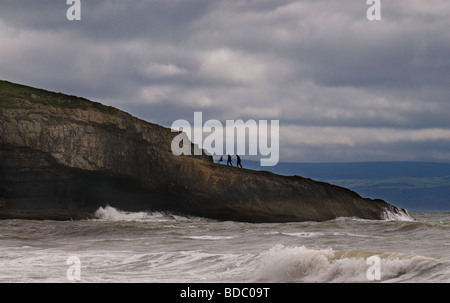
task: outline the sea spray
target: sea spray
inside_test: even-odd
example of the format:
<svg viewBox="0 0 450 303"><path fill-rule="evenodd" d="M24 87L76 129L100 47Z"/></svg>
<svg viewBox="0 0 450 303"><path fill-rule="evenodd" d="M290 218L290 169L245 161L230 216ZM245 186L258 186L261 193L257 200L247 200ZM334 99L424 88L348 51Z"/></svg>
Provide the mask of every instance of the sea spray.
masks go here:
<svg viewBox="0 0 450 303"><path fill-rule="evenodd" d="M111 221L131 221L147 219L149 217L148 213L144 212L126 212L120 211L108 205L105 208L101 207L95 212L95 217L102 220Z"/></svg>
<svg viewBox="0 0 450 303"><path fill-rule="evenodd" d="M93 216L98 220L107 221L133 221L158 222L181 221L215 221L205 218L189 216L184 216L173 214L169 212L150 211L146 212L133 212L123 211L119 209L106 205L108 206L98 208Z"/></svg>
<svg viewBox="0 0 450 303"><path fill-rule="evenodd" d="M388 221L414 221L414 220L405 209L404 212L396 212L385 209L385 210L382 215L383 220Z"/></svg>

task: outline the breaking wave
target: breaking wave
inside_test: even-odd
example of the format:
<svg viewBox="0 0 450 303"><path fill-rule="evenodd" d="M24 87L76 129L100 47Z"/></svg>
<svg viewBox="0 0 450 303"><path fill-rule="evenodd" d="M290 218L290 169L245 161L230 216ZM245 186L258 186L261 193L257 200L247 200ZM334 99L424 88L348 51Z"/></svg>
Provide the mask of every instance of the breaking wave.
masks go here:
<svg viewBox="0 0 450 303"><path fill-rule="evenodd" d="M187 245L184 250L166 251L163 244L163 252L144 253L130 263L122 264L124 270L135 270L139 268L141 274L151 281L170 282L202 281L215 282L294 282L358 282L362 283L371 282L368 273L372 265L367 260L374 255L379 261L380 279L373 282L450 282L450 260L446 257L430 257L411 252L394 252L398 247L383 248L379 251L372 251L370 247L379 247L375 245L363 245L375 235L369 230L382 231L391 235L402 235L402 237L428 237L435 234L445 234L449 227L448 223L416 221L406 213L386 211L384 217L385 224L368 220L344 219L320 223L300 223L296 225L284 225L256 224L252 225L216 222L209 226L212 221L202 218L177 216L169 213L157 212L130 212L122 211L110 206L98 208L95 214L97 221L119 222L169 222L170 224L160 224L166 227L189 221L189 226L182 225L184 232L180 233L179 229L164 229L174 243ZM247 243L245 233L252 230L251 239L261 236L271 238L281 237L268 248L261 247L255 251L241 248ZM354 243L356 237L361 241L361 245L344 248L333 245L338 241L348 241ZM361 224L369 229L368 233L355 233L354 226ZM225 249L197 250L197 247L211 247L224 247ZM232 244L240 247L231 253L226 248ZM141 245L147 245L147 234L143 232ZM293 240L302 242L291 244L275 244ZM190 273L181 277L179 272ZM373 239L382 242L382 238ZM121 233L127 230L118 229ZM194 222L202 223L197 226Z"/></svg>
<svg viewBox="0 0 450 303"><path fill-rule="evenodd" d="M379 253L361 250L336 250L329 248L324 249L292 245L287 246L279 244L260 253L241 254L219 253L207 253L200 251L167 252L156 254L146 254L139 257L135 265L141 268L146 268L150 282L188 282L193 281L216 282L239 282L282 283L331 283L402 282L427 282L431 281L450 282L450 272L448 260L446 261L405 253ZM374 280L371 277L371 269L372 263L368 263L368 257L377 256L380 261L380 276ZM180 271L187 274L180 276ZM151 267L144 266L151 263Z"/></svg>
<svg viewBox="0 0 450 303"><path fill-rule="evenodd" d="M383 220L388 221L405 221L410 222L415 221L408 213L405 209L404 212L396 212L385 209L385 210L382 215Z"/></svg>
<svg viewBox="0 0 450 303"><path fill-rule="evenodd" d="M100 207L95 211L94 217L100 220L107 221L140 221L163 222L174 220L180 221L185 220L208 220L204 218L181 216L165 212L147 212L143 211L139 212L135 212L123 211L108 205L104 207ZM395 212L385 209L382 215L382 219L385 221L402 221L411 222L416 221L411 217L410 217L406 210L403 212ZM309 234L297 234L294 236L303 237L314 236ZM334 220L344 220L349 219L341 217ZM363 220L365 219L353 218L356 220Z"/></svg>
<svg viewBox="0 0 450 303"><path fill-rule="evenodd" d="M380 261L380 282L434 281L450 281L450 270L448 262L441 260L405 253L379 253L361 250L340 250L313 248L302 246L291 246L277 245L268 251L264 252L260 255L258 267L260 279L266 282L370 282L368 272L371 266L367 261L370 256L377 256Z"/></svg>
<svg viewBox="0 0 450 303"><path fill-rule="evenodd" d="M97 219L105 221L133 221L156 222L160 222L192 220L193 218L184 217L163 212L130 212L119 210L115 208L108 205L105 208L101 207L96 211L94 215Z"/></svg>
<svg viewBox="0 0 450 303"><path fill-rule="evenodd" d="M14 282L19 281L66 281L66 254L60 251L69 251L80 257L84 264L82 278L86 282L267 282L338 282L450 282L450 217L449 213L423 213L411 212L416 220L396 214L386 213L386 220L365 220L353 218L340 218L324 222L313 222L256 224L233 222L222 222L196 217L187 217L161 212L126 212L110 206L97 208L96 219L64 222L56 221L0 220L1 234L0 281ZM373 255L379 262L380 280L370 281L368 274L373 264L368 262ZM54 249L48 249L50 243L55 244Z"/></svg>

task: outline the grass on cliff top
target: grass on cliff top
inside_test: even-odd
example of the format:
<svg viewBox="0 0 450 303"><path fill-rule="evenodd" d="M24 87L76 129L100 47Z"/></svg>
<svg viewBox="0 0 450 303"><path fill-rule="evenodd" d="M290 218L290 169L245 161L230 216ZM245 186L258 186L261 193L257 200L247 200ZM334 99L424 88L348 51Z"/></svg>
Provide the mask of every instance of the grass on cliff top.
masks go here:
<svg viewBox="0 0 450 303"><path fill-rule="evenodd" d="M103 105L80 97L66 95L61 93L57 93L22 85L0 80L0 107L7 108L19 108L23 107L20 101L26 100L33 103L40 104L57 108L80 109L86 109L93 108L101 112L108 114L117 114L118 110L112 107Z"/></svg>

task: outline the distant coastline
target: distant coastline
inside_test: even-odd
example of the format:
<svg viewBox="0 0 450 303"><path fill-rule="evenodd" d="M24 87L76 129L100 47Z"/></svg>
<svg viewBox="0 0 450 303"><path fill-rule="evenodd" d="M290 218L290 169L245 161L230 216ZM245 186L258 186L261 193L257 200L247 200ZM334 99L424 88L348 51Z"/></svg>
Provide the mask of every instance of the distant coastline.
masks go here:
<svg viewBox="0 0 450 303"><path fill-rule="evenodd" d="M363 197L372 198L377 197L401 207L411 210L424 211L450 211L450 163L430 162L402 162L398 161L388 162L357 162L335 163L297 163L281 162L275 167L261 167L257 161L245 160L244 163L248 168L266 170L283 175L301 175L305 177L345 187L355 191Z"/></svg>

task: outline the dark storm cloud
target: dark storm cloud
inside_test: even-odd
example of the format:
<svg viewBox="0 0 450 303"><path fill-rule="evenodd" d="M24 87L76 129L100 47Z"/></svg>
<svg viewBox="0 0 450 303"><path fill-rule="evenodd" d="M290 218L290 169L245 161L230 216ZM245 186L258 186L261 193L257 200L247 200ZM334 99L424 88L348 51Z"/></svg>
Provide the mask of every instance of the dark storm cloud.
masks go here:
<svg viewBox="0 0 450 303"><path fill-rule="evenodd" d="M73 30L81 32L84 36L96 39L111 39L116 41L120 39L129 39L135 37L144 37L162 39L171 36L167 34L179 32L181 37L184 27L202 16L214 2L206 0L161 0L145 1L123 0L81 0L81 9L82 23L67 22L66 12L71 5L66 4L66 0L42 0L38 1L20 0L5 0L0 2L1 7L0 16L3 20L18 27L39 30L57 31L62 30Z"/></svg>
<svg viewBox="0 0 450 303"><path fill-rule="evenodd" d="M141 118L167 126L176 119L192 119L194 111L203 111L205 119L279 119L281 127L281 153L287 161L338 161L390 159L425 159L450 160L445 149L448 145L450 125L450 33L450 5L444 0L428 2L416 0L382 1L382 20L370 22L366 19L367 1L230 0L158 0L146 1L124 0L82 0L81 21L68 21L65 16L68 6L64 0L21 1L3 0L0 4L0 78L85 97L116 106ZM430 136L434 148L426 155ZM398 152L403 148L408 148L408 154Z"/></svg>

